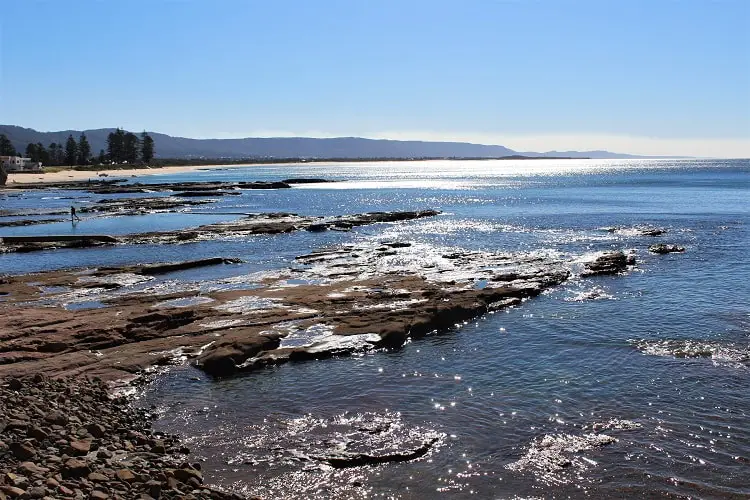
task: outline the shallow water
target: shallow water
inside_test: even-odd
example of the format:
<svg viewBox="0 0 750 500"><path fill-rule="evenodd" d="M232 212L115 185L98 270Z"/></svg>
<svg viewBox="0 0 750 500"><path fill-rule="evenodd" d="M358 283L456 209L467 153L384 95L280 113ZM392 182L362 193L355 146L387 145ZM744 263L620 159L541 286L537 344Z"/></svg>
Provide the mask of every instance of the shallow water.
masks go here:
<svg viewBox="0 0 750 500"><path fill-rule="evenodd" d="M444 210L441 216L398 224L369 225L350 232L307 233L220 240L187 245L123 247L0 255L0 273L86 265L109 265L218 256L243 258L245 265L182 271L163 279L203 282L289 266L295 256L331 245L366 240L400 240L420 243L414 248L457 247L480 250L552 253L575 261L608 249L635 249L638 267L625 276L580 278L517 307L483 317L471 323L409 343L401 348L349 357L284 365L217 382L188 366L173 369L146 389L139 402L159 407L158 427L182 433L215 482L269 498L432 497L650 497L669 494L708 498L750 496L750 401L750 265L747 260L750 181L750 161L639 161L543 160L539 161L423 162L255 167L138 178L146 183L173 180L277 180L290 177L324 177L342 182L302 186L289 190L247 192L189 212L245 212L284 211L314 215L429 208ZM320 459L343 442L402 450L428 439L436 439L428 455L409 462L339 469ZM190 226L218 220L213 216L178 213L110 219L95 229L118 233ZM0 197L0 209L69 206L69 200L42 199L50 194L29 192L20 197ZM686 246L685 254L652 255L647 246L658 241ZM561 451L562 466L538 467L524 458ZM26 235L72 229L69 224L25 227ZM661 237L639 236L636 225L667 228ZM299 334L299 342L320 333Z"/></svg>

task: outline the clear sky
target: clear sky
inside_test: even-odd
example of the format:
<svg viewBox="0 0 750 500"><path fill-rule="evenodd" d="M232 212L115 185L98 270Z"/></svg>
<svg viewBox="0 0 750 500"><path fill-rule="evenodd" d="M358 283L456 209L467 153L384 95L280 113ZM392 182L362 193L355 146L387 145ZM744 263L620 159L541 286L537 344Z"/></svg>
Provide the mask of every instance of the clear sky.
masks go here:
<svg viewBox="0 0 750 500"><path fill-rule="evenodd" d="M46 131L120 126L134 131L147 130L189 137L306 136L355 136L402 139L456 140L503 145L521 151L605 149L627 153L750 157L750 0L185 0L69 1L4 0L0 12L0 123L20 125Z"/></svg>

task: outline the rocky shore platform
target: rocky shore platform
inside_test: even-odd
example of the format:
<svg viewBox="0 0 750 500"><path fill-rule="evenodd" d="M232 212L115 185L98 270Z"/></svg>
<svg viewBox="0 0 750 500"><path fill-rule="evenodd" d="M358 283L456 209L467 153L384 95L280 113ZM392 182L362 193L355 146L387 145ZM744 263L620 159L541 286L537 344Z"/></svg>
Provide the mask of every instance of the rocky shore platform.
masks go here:
<svg viewBox="0 0 750 500"><path fill-rule="evenodd" d="M200 464L188 461L189 450L180 444L176 436L151 431L150 418L146 411L132 407L126 398L110 396L106 383L83 378L54 380L39 374L29 377L0 379L0 499L53 499L61 498L84 499L242 499L240 495L222 491L205 485Z"/></svg>
<svg viewBox="0 0 750 500"><path fill-rule="evenodd" d="M220 377L288 361L317 359L371 349L392 348L429 333L449 329L487 313L517 304L565 281L575 270L572 261L549 255L441 249L416 242L370 240L299 256L289 268L206 281L180 281L169 278L172 272L211 265L236 266L237 260L218 258L184 262L46 272L0 278L0 377L42 373L52 376L96 376L108 381L128 382L160 367L189 361L212 376ZM618 274L634 263L621 252L607 252L583 266L577 273ZM350 225L372 220L401 220L408 215L398 213L385 216L368 214L346 218ZM426 216L431 212L412 212L407 217Z"/></svg>
<svg viewBox="0 0 750 500"><path fill-rule="evenodd" d="M286 233L302 230L317 232L330 230L349 231L355 227L378 223L390 223L418 219L438 215L439 211L431 210L420 211L376 212L325 217L317 216L304 216L288 213L260 213L248 214L235 220L170 231L136 233L118 236L96 235L78 236L62 235L58 238L49 235L0 238L0 253L27 252L65 248L87 248L98 246L121 244L165 244L188 243L215 239Z"/></svg>

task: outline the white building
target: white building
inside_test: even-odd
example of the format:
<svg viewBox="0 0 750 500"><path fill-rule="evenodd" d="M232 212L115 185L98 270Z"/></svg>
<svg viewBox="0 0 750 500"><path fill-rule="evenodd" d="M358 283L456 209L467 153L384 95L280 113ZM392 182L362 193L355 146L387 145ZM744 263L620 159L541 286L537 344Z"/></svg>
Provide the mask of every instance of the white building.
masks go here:
<svg viewBox="0 0 750 500"><path fill-rule="evenodd" d="M40 172L42 166L41 162L32 162L30 158L27 158L15 156L0 156L0 162L7 173L22 172Z"/></svg>

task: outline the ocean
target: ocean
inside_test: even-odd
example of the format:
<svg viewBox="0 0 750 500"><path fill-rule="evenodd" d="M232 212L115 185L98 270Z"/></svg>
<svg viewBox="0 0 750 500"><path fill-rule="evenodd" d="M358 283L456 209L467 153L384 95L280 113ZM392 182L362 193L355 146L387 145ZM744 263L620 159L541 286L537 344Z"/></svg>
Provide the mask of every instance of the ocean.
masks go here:
<svg viewBox="0 0 750 500"><path fill-rule="evenodd" d="M187 245L145 245L0 255L0 274L80 267L184 260L205 257L238 257L245 263L232 268L205 268L176 273L174 280L203 281L240 273L255 273L288 267L298 255L342 244L392 240L417 243L414 248L461 249L555 255L575 264L601 251L621 249L634 254L638 264L620 276L574 277L564 284L524 303L406 343L401 347L321 360L289 363L215 381L188 364L169 369L139 391L136 404L156 409L155 429L180 433L213 483L266 498L717 498L750 498L750 262L750 160L489 160L280 165L205 170L132 179L139 182L280 180L295 177L324 178L338 182L300 185L284 190L254 190L177 213L89 217L75 227L66 222L0 229L0 235L45 234L119 234L180 228L236 218L251 212L291 212L306 215L330 215L377 211L439 209L439 217L355 228L352 232L305 232L213 240ZM313 458L345 444L366 446L382 436L381 450L429 440L434 445L419 458L357 467L333 467ZM2 210L65 209L113 196L80 192L28 191L21 195L0 195ZM685 246L685 252L659 255L647 251L654 242ZM665 229L662 236L644 236L642 227Z"/></svg>

